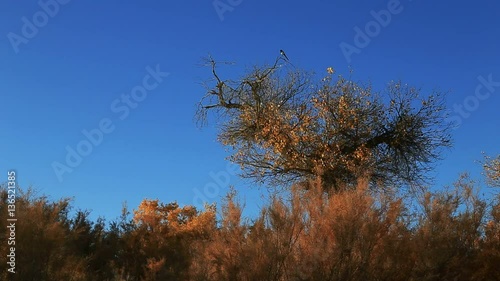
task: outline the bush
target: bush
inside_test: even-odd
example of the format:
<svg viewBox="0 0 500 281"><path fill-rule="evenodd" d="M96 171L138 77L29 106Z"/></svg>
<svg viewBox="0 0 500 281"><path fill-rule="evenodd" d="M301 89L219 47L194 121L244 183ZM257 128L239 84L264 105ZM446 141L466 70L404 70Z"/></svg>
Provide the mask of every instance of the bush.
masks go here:
<svg viewBox="0 0 500 281"><path fill-rule="evenodd" d="M51 202L44 196L35 196L31 189L17 197L16 254L17 272L13 280L273 280L500 280L500 197L487 199L479 197L476 184L464 175L449 189L433 193L426 190L418 200L407 198L394 192L376 193L368 187L367 181L361 181L357 188L332 194L325 193L321 179L309 182L309 189L294 185L288 195L271 195L269 202L253 220L242 218L242 205L237 199L235 190L230 192L221 208L220 220L216 219L216 209L213 204L201 212L190 206L181 207L174 203L165 204L155 200L144 199L132 215L124 208L122 218L107 225L104 220L89 221L87 211L77 211L70 215L71 201L66 199ZM0 227L6 229L7 215L7 192L3 187L0 191ZM0 279L12 278L6 270L6 263L0 263ZM7 256L7 243L1 243L0 255ZM0 232L0 240L6 241L6 231Z"/></svg>

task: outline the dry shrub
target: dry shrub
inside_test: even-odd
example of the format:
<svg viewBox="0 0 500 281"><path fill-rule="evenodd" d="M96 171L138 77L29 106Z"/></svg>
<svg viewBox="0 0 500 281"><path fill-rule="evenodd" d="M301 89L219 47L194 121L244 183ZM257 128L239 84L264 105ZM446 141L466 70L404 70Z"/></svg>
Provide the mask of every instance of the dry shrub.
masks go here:
<svg viewBox="0 0 500 281"><path fill-rule="evenodd" d="M363 183L353 190L328 195L322 191L322 183L317 181L310 183L311 189L293 188L289 198L273 195L268 206L264 207L260 215L251 222L244 222L241 216L241 204L236 201L234 193L229 196L222 212L220 227L206 243L197 244L195 262L191 265L192 280L498 280L500 276L498 267L500 255L500 213L498 200L488 206L485 200L479 198L476 187L466 176L462 176L453 189L435 193L427 192L420 203L421 213L410 212L402 197L374 194Z"/></svg>
<svg viewBox="0 0 500 281"><path fill-rule="evenodd" d="M218 222L214 204L201 212L190 206L181 207L174 203L165 204L155 200L144 200L129 220L126 209L120 221L111 223L108 230L102 222L93 223L87 219L88 212L78 212L72 217L68 217L69 203L66 199L54 202L49 202L45 196L37 198L29 194L20 194L16 207L19 223L16 229L16 253L18 269L15 280L136 280L409 280L500 280L500 198L482 198L475 183L464 174L452 188L437 192L424 192L421 200L409 199L396 192L374 193L362 179L357 187L340 192L326 193L321 179L307 183L308 189L295 185L288 194L274 194L256 217L251 220L242 217L243 204L238 201L234 190L229 193L221 209ZM7 215L6 193L4 188L0 193L0 227L6 229ZM0 280L9 278L5 263L0 265ZM7 256L7 243L0 243L0 255ZM6 231L0 233L0 241L6 241Z"/></svg>

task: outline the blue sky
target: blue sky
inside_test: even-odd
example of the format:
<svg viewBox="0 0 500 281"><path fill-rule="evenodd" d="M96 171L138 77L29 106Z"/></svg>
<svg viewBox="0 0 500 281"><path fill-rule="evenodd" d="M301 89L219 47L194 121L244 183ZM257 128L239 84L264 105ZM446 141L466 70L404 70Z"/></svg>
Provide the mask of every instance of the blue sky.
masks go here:
<svg viewBox="0 0 500 281"><path fill-rule="evenodd" d="M264 190L228 173L225 148L216 141L216 128L213 124L200 130L193 121L195 105L205 92L200 83L210 78L209 70L200 66L203 57L210 53L217 59L237 62L234 75L253 65L273 62L283 48L295 66L320 73L331 65L340 74L348 74L349 65L354 71L354 80L371 81L380 90L388 81L400 79L427 92L436 89L448 92L447 103L454 117L462 123L453 133L455 145L436 166L437 186L453 182L461 171L470 171L474 177L480 178L480 168L474 161L481 159L481 150L493 155L500 153L500 111L500 3L496 1L457 2L399 1L273 1L224 0L216 1L111 1L43 0L39 2L5 1L0 2L0 89L3 115L0 120L0 181L5 181L9 169L16 169L20 187L32 186L52 198L75 197L75 205L111 219L118 217L123 201L134 209L143 198L158 198L164 202L177 201L182 204L195 204L199 196L215 202L228 191L227 182L236 186L250 210L262 204L259 200ZM82 132L100 128L100 122L104 122L108 131L72 171L64 173L60 182L53 168L53 162L65 163L66 148L75 149L86 138ZM120 98L145 85L150 89L133 108ZM155 80L150 73L155 70L169 74ZM348 46L356 52L347 57L341 46ZM128 114L118 110L119 105L127 107ZM454 111L455 106L462 106L463 112Z"/></svg>

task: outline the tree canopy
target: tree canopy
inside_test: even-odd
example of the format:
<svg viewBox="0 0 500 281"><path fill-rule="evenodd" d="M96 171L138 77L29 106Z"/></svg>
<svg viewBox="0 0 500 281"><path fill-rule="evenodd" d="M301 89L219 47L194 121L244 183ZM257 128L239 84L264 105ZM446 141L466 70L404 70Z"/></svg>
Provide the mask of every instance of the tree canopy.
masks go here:
<svg viewBox="0 0 500 281"><path fill-rule="evenodd" d="M432 163L439 158L441 150L451 144L449 131L450 125L445 120L443 94L436 91L423 96L418 89L398 81L391 81L383 91L379 92L364 84L342 76L334 77L334 70L328 67L326 76L317 82L314 75L296 68L280 57L272 65L258 66L236 78L222 78L218 71L220 63L209 57L206 64L211 68L213 78L207 87L207 92L199 104L197 117L204 123L209 112L215 112L220 126L219 140L233 150L230 160L242 166L243 176L259 181L278 185L301 181L306 188L309 179L321 179L324 190L330 192L354 188L360 178L368 178L372 188L387 186L393 184L419 184L426 180L426 172L432 168Z"/></svg>

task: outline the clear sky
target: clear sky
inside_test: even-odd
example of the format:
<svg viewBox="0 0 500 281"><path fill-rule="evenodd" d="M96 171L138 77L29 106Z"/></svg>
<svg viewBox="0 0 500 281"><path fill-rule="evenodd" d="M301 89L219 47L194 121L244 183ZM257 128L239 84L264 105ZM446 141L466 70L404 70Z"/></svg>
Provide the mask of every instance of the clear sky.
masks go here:
<svg viewBox="0 0 500 281"><path fill-rule="evenodd" d="M181 1L116 1L42 0L38 1L0 1L0 86L2 113L0 120L0 181L5 182L8 170L16 169L20 187L32 186L52 198L75 197L75 205L111 219L119 215L122 202L127 201L130 208L135 208L143 198L157 198L164 202L176 200L182 204L199 204L201 198L216 202L228 190L227 183L234 184L247 201L246 208L255 209L263 190L227 172L226 150L216 140L216 128L212 125L200 130L193 121L196 103L205 92L200 83L210 78L210 70L199 66L203 57L210 53L217 59L237 62L234 74L256 64L272 63L283 48L295 66L322 73L331 65L340 74L348 74L349 65L354 69L354 80L371 81L378 90L391 80L400 80L428 91L436 89L448 92L447 103L455 120L462 123L453 133L455 145L436 166L437 186L450 183L463 171L471 171L474 177L480 178L480 168L474 161L481 159L481 150L493 155L500 153L500 3L496 1L336 1L263 1L259 0ZM86 154L80 159L70 157L71 168L67 163L68 148ZM67 168L56 173L53 166L56 161ZM93 135L93 145L84 134L83 130ZM137 100L129 100L133 91Z"/></svg>

